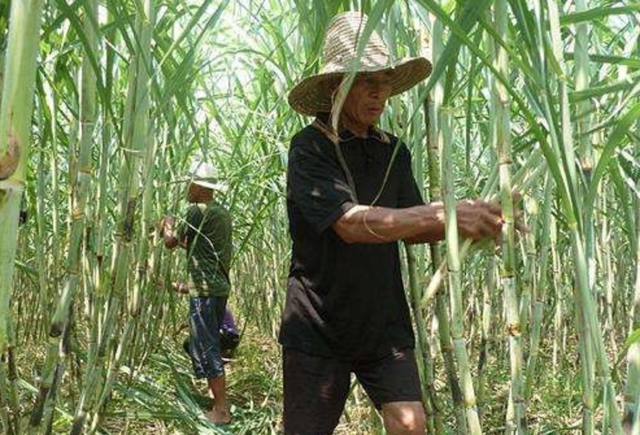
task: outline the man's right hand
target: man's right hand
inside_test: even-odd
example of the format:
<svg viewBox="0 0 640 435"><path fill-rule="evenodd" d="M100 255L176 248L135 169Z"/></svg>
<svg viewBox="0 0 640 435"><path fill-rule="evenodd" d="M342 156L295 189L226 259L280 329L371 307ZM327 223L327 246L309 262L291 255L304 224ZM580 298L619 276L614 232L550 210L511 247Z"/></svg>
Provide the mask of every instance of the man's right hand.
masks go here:
<svg viewBox="0 0 640 435"><path fill-rule="evenodd" d="M161 220L160 225L160 233L164 240L165 246L170 249L174 248L181 245L180 241L174 234L174 228L176 220L174 216L167 215Z"/></svg>

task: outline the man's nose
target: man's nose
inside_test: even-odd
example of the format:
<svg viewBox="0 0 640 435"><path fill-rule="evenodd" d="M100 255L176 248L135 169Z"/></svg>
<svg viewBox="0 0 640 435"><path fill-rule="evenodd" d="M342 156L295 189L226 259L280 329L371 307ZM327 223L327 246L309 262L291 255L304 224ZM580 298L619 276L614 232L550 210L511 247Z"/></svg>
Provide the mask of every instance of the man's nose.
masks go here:
<svg viewBox="0 0 640 435"><path fill-rule="evenodd" d="M379 100L387 99L386 98L390 92L389 87L388 85L381 83L377 83L371 85L369 94L371 98Z"/></svg>
<svg viewBox="0 0 640 435"><path fill-rule="evenodd" d="M373 98L377 99L381 99L382 98L384 93L383 90L383 86L380 84L372 84L370 90L370 96Z"/></svg>

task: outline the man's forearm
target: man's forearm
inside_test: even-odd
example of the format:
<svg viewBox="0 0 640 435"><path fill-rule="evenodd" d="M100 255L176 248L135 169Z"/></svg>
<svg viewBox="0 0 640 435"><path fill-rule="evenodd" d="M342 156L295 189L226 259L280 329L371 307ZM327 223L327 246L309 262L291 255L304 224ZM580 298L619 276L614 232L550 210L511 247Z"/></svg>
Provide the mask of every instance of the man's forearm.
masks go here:
<svg viewBox="0 0 640 435"><path fill-rule="evenodd" d="M386 243L400 240L404 240L409 243L426 243L441 240L444 236L444 218L442 205L438 203L402 209L397 209L357 205L351 209L336 222L333 227L337 234L348 243Z"/></svg>

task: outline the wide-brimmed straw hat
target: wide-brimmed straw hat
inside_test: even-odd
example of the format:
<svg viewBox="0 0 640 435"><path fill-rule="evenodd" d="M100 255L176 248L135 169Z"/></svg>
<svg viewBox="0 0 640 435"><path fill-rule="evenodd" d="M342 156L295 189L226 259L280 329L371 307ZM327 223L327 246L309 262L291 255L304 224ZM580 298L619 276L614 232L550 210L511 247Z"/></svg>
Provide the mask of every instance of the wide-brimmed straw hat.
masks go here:
<svg viewBox="0 0 640 435"><path fill-rule="evenodd" d="M368 17L358 12L347 12L335 16L328 27L325 38L322 67L319 73L303 80L290 91L288 98L289 103L293 109L305 115L314 116L321 112L330 112L332 104L331 96L323 84L328 79L332 77L341 77L345 74L351 72L354 62L358 60L357 51L359 39L363 33ZM356 72L372 72L387 71L391 72L390 82L392 87L391 95L396 95L406 91L430 75L432 66L428 59L424 57L401 58L396 60L392 59L386 46L378 34L373 31L366 45Z"/></svg>
<svg viewBox="0 0 640 435"><path fill-rule="evenodd" d="M223 191L227 190L227 185L219 181L219 180L216 168L212 164L197 160L192 163L192 164L189 170L189 176L188 180L192 183L200 186L214 190Z"/></svg>

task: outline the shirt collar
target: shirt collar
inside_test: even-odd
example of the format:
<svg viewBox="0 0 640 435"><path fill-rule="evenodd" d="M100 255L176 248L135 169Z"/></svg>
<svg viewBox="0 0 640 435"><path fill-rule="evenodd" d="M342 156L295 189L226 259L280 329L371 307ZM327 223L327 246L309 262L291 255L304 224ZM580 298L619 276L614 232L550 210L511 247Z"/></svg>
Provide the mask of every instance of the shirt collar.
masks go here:
<svg viewBox="0 0 640 435"><path fill-rule="evenodd" d="M347 129L341 129L338 136L330 126L328 113L320 113L312 125L322 132L326 137L333 141L337 140L342 143L348 142L358 137ZM391 141L387 134L374 126L370 126L369 137L374 139L384 144L390 144Z"/></svg>

